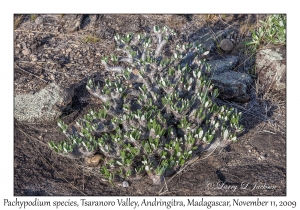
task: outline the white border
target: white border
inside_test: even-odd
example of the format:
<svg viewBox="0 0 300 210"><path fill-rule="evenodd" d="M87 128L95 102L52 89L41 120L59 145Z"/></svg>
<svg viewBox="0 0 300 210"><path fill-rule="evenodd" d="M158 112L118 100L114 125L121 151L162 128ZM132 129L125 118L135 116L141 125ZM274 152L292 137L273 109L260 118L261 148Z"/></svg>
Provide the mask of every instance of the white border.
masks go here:
<svg viewBox="0 0 300 210"><path fill-rule="evenodd" d="M0 90L1 92L1 115L0 126L2 133L0 141L1 141L1 180L0 205L2 210L4 197L14 201L13 190L13 111L13 13L56 13L60 14L67 13L167 13L230 13L238 14L243 13L287 13L287 87L288 91L287 96L287 127L287 158L288 162L287 167L287 197L260 197L261 200L273 200L278 201L283 200L298 201L298 205L300 205L298 196L300 187L298 178L300 174L298 157L299 151L299 136L298 132L299 114L299 107L297 101L299 97L297 84L299 84L297 77L300 71L299 64L295 62L299 60L299 16L296 4L285 1L258 0L244 1L226 1L222 0L206 1L178 1L136 1L100 1L94 2L90 1L64 1L60 0L42 1L22 0L24 1L12 1L1 4L1 16L0 20L1 26L1 48L0 52L1 64L0 70L1 74ZM232 202L233 197L205 197L205 200L231 200ZM40 200L68 200L68 197L41 197ZM132 197L132 199L142 201L143 198L150 200L154 200L154 197ZM102 199L108 200L111 197L88 197L89 200ZM242 200L255 200L257 197L237 197ZM16 197L21 200L33 200L35 197ZM185 200L193 197L174 197L179 200ZM79 200L79 197L70 197L70 199ZM167 201L173 197L165 197ZM102 207L95 207L98 209L105 209ZM180 209L173 206L172 209ZM70 207L65 209L75 209ZM34 209L28 207L25 209ZM51 209L45 207L42 209Z"/></svg>

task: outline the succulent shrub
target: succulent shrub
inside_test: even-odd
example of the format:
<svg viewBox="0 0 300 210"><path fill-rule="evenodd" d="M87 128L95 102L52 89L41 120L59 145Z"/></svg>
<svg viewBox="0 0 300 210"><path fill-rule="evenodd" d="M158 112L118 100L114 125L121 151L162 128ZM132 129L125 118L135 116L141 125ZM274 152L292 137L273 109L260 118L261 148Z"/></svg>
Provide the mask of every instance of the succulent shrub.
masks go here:
<svg viewBox="0 0 300 210"><path fill-rule="evenodd" d="M244 45L253 45L257 47L261 44L265 45L269 43L285 45L286 43L286 15L284 14L270 14L272 15L268 15L265 21L259 20L260 25L257 29L252 31L252 40L244 43L246 44Z"/></svg>
<svg viewBox="0 0 300 210"><path fill-rule="evenodd" d="M138 177L147 173L152 180L154 184L159 184L163 181L163 177L175 172L191 158L201 151L212 150L219 146L228 145L229 142L237 140L236 134L243 129L239 124L240 114L234 109L216 105L215 100L218 95L218 90L214 88L207 76L211 68L202 57L207 54L201 44L195 43L183 44L175 43L174 49L166 45L175 35L174 31L166 27L160 28L155 25L153 33L134 36L130 33L122 37L118 34L115 36L117 55L103 57L102 62L106 70L115 75L114 81L106 81L104 85L97 84L91 78L85 86L91 95L100 99L103 103L101 110L90 110L83 118L78 120L75 125L70 128L60 120L57 124L68 139L59 143L49 142L50 147L58 153L71 158L82 158L99 152L106 158L100 169L101 174L112 183L117 176L126 179Z"/></svg>

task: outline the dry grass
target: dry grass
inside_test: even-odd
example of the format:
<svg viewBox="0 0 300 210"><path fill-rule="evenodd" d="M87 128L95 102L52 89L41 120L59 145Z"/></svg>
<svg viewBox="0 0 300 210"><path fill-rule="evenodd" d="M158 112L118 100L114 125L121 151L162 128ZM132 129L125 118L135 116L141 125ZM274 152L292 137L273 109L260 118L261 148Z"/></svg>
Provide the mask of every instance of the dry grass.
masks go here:
<svg viewBox="0 0 300 210"><path fill-rule="evenodd" d="M204 14L203 17L206 22L214 22L219 20L219 15L215 14Z"/></svg>
<svg viewBox="0 0 300 210"><path fill-rule="evenodd" d="M239 33L243 36L247 36L250 32L250 35L255 28L256 28L256 24L246 23L245 23L241 25L239 29Z"/></svg>
<svg viewBox="0 0 300 210"><path fill-rule="evenodd" d="M31 20L34 21L36 20L34 19L36 19L38 15L36 14L31 14L30 17Z"/></svg>
<svg viewBox="0 0 300 210"><path fill-rule="evenodd" d="M83 43L96 43L100 40L97 36L93 35L86 35L82 37L81 40Z"/></svg>

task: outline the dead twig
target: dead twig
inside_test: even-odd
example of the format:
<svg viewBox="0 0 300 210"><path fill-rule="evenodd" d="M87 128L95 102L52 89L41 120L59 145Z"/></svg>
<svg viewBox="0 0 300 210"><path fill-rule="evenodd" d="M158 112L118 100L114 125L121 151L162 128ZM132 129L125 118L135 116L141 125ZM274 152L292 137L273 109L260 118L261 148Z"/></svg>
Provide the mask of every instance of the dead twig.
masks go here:
<svg viewBox="0 0 300 210"><path fill-rule="evenodd" d="M262 132L273 134L275 135L276 133L273 132L268 130L262 130Z"/></svg>
<svg viewBox="0 0 300 210"><path fill-rule="evenodd" d="M37 141L42 144L44 145L42 146L48 146L48 145L34 137L28 134L20 128L17 126L16 126L19 131L20 131L25 135L29 137L30 137L36 141Z"/></svg>
<svg viewBox="0 0 300 210"><path fill-rule="evenodd" d="M158 195L160 196L168 192L169 192L168 186L166 181L165 178L164 176L164 181L166 190Z"/></svg>
<svg viewBox="0 0 300 210"><path fill-rule="evenodd" d="M18 69L31 75L43 81L44 83L45 81L48 85L50 82L50 81L45 80L34 74L22 68L16 64L15 65Z"/></svg>

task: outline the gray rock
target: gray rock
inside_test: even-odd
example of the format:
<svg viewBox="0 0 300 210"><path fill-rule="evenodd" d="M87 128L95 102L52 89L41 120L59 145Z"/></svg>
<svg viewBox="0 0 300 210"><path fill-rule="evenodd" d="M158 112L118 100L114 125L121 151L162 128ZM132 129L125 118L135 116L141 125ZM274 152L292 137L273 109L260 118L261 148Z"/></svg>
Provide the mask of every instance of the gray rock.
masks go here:
<svg viewBox="0 0 300 210"><path fill-rule="evenodd" d="M237 56L229 55L223 59L210 61L208 62L211 66L212 67L210 75L218 75L226 71L229 71L234 69L237 64L239 60L239 57Z"/></svg>
<svg viewBox="0 0 300 210"><path fill-rule="evenodd" d="M30 55L31 60L32 62L36 62L38 60L37 56L32 54L33 55Z"/></svg>
<svg viewBox="0 0 300 210"><path fill-rule="evenodd" d="M249 101L250 97L247 93L248 86L252 83L252 79L248 74L231 71L228 72L225 72L221 74L213 76L212 78L212 82L215 86L215 87L219 89L220 95L221 98L226 99L232 99L236 101L237 102L245 102Z"/></svg>
<svg viewBox="0 0 300 210"><path fill-rule="evenodd" d="M223 31L217 31L215 34L215 38L214 38L209 30L203 30L196 34L191 35L189 39L189 41L195 42L196 41L197 41L202 44L202 45L205 49L210 50L214 48L215 48L215 40L223 35Z"/></svg>
<svg viewBox="0 0 300 210"><path fill-rule="evenodd" d="M123 181L122 184L123 187L125 188L129 187L129 183L127 181Z"/></svg>
<svg viewBox="0 0 300 210"><path fill-rule="evenodd" d="M276 91L285 92L286 86L286 46L273 46L269 48L261 50L257 53L256 58L256 72L258 77L259 87L260 91L266 93L272 91Z"/></svg>
<svg viewBox="0 0 300 210"><path fill-rule="evenodd" d="M31 53L30 49L27 48L22 51L23 55L27 56L28 55Z"/></svg>
<svg viewBox="0 0 300 210"><path fill-rule="evenodd" d="M233 43L228 39L224 39L220 42L219 46L222 50L226 52L230 52L233 48Z"/></svg>
<svg viewBox="0 0 300 210"><path fill-rule="evenodd" d="M60 87L56 83L52 83L43 89L38 92L34 94L24 94L15 96L14 101L14 116L18 121L26 123L51 123L56 121L62 113L63 110L71 103L74 92L70 90Z"/></svg>
<svg viewBox="0 0 300 210"><path fill-rule="evenodd" d="M43 24L43 17L39 16L35 19L35 23L38 25Z"/></svg>

